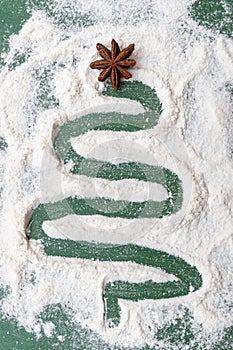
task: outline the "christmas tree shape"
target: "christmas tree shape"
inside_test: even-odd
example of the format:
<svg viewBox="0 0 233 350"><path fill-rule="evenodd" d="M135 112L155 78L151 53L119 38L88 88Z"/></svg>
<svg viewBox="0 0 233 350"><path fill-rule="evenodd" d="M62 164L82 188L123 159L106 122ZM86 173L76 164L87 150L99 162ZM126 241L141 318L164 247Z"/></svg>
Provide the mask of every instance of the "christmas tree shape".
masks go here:
<svg viewBox="0 0 233 350"><path fill-rule="evenodd" d="M104 262L132 262L136 264L159 269L175 276L178 280L158 283L151 280L140 283L134 283L118 280L107 282L104 287L103 295L106 323L116 327L121 321L121 309L119 305L119 299L135 301L147 299L167 299L187 295L198 290L202 285L202 278L196 267L192 266L181 258L161 251L131 243L125 244L113 244L65 239L51 238L45 233L42 227L44 221L50 221L65 217L70 214L81 215L99 215L107 217L115 217L127 219L148 218L161 218L174 214L180 210L183 200L182 182L175 173L166 168L135 162L125 162L117 164L84 157L76 153L71 143L71 138L77 137L93 130L98 131L103 130L132 132L154 128L158 122L162 109L161 104L154 90L140 82L125 82L120 90L114 92L109 85L103 95L129 99L139 102L144 108L144 112L139 114L124 114L115 112L101 113L91 113L67 122L61 126L54 143L54 148L57 156L64 165L72 161L73 166L71 172L75 175L84 175L91 178L98 178L116 181L127 179L135 179L162 185L168 193L168 199L159 202L150 200L139 202L120 200L115 200L103 197L88 199L72 196L56 202L43 203L34 209L30 221L30 239L42 240L45 253L51 256L57 256L96 260Z"/></svg>

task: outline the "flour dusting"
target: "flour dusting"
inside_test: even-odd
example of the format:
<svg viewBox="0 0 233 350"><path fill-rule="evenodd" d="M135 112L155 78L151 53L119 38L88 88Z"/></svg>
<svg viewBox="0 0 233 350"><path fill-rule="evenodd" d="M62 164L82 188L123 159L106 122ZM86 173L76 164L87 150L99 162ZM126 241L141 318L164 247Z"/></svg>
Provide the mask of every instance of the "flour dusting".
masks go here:
<svg viewBox="0 0 233 350"><path fill-rule="evenodd" d="M10 51L4 57L6 63L0 74L0 133L6 140L9 148L0 154L1 220L0 265L1 284L10 288L11 292L1 302L2 312L9 317L14 317L20 326L40 337L42 333L51 338L55 330L54 323L38 321L38 315L50 304L68 305L74 321L94 331L111 346L115 345L140 348L147 344L152 347L166 346L166 342L153 336L165 325L172 325L175 318L184 318L188 309L192 315L191 328L200 344L205 341L205 349L211 349L225 328L232 326L233 271L232 256L233 161L231 155L232 133L232 103L228 86L233 75L233 47L231 39L220 34L214 36L211 31L200 26L188 15L191 0L130 2L131 8L123 1L97 1L93 2L79 1L80 13L89 13L90 26L77 28L64 24L59 26L56 19L61 15L64 1L58 1L54 9L56 15L53 19L43 11L36 9L17 35L10 36ZM140 103L103 96L105 85L97 80L98 72L90 69L88 64L98 58L95 48L97 41L108 47L113 36L122 48L135 42L134 58L138 63L132 70L133 78L155 89L163 108L158 125L153 129L133 133L105 131L91 132L72 140L73 147L82 155L115 163L137 160L147 164L163 166L178 174L183 186L184 201L181 210L168 218L131 220L98 216L75 218L71 215L54 221L44 222L44 230L51 237L112 243L134 243L163 251L180 257L198 269L203 279L203 286L196 292L183 297L162 300L120 301L122 313L120 325L114 329L104 325L102 291L103 281L120 279L125 281L140 282L151 280L160 282L173 281L175 277L158 270L130 263L102 262L78 259L46 256L41 242L27 240L25 232L32 210L42 203L63 199L71 195L78 195L85 198L96 197L104 193L110 198L135 200L164 200L168 193L158 184L151 185L134 180L123 180L116 184L106 180L70 175L68 169L71 164L62 167L54 152L53 143L57 128L66 121L93 111L116 112L137 114L144 110ZM25 61L11 69L16 51L25 55ZM64 337L58 333L58 340L64 343ZM71 9L75 2L68 1ZM168 349L178 349L174 344Z"/></svg>

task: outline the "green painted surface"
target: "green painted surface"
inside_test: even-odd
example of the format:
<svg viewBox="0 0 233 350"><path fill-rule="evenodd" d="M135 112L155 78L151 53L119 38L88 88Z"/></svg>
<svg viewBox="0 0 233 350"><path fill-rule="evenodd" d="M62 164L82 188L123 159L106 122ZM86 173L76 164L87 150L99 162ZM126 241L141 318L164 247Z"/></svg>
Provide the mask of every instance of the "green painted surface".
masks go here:
<svg viewBox="0 0 233 350"><path fill-rule="evenodd" d="M54 305L47 308L44 313L40 315L39 319L52 321L55 325L55 333L50 339L43 334L39 339L34 335L27 332L22 328L20 328L15 320L7 319L0 314L0 336L1 340L0 347L1 350L48 350L52 349L107 350L120 350L118 347L110 346L100 339L98 335L74 323L70 315L70 311L58 305ZM59 20L64 28L78 25L80 27L93 24L95 21L90 14L75 14L70 17L68 7L61 14L56 9L55 0L44 1L40 0L31 1L19 0L10 1L8 0L0 0L0 52L7 52L9 48L8 41L10 34L14 33L18 33L24 22L30 17L31 9L36 6L41 9L45 9L48 15L59 25ZM201 324L194 329L192 326L193 320L191 315L188 311L183 317L175 320L155 333L153 338L157 339L158 346L154 347L153 350L167 350L174 346L178 349L195 350L229 350L233 348L233 327L227 328L224 333L220 334L214 346L209 346L214 337L210 334L201 339L197 336L202 330ZM215 0L203 1L197 0L190 10L190 14L199 24L212 30L213 34L219 32L229 37L232 36L232 24L229 20L232 16L232 0L227 0L221 1ZM25 53L16 52L12 63L9 69L15 69L16 66L23 63L30 54L30 50ZM64 342L58 340L57 335L64 335ZM5 148L5 141L1 138L1 149ZM152 348L147 346L139 350L148 350ZM0 59L0 65L4 64L4 60ZM4 298L4 293L0 292L0 297ZM138 350L135 348L126 350ZM161 342L166 342L163 346Z"/></svg>
<svg viewBox="0 0 233 350"><path fill-rule="evenodd" d="M9 49L8 40L11 34L17 34L20 30L25 22L30 16L28 12L25 0L18 0L14 1L0 0L0 53L7 52ZM3 59L0 58L0 67L3 63Z"/></svg>
<svg viewBox="0 0 233 350"><path fill-rule="evenodd" d="M2 137L0 137L0 151L3 151L7 148L7 144L4 138Z"/></svg>
<svg viewBox="0 0 233 350"><path fill-rule="evenodd" d="M54 305L46 308L42 314L38 317L38 321L47 322L52 322L55 327L55 332L50 338L46 337L43 332L39 339L33 334L26 332L23 328L18 326L16 321L12 319L7 319L0 317L0 332L1 342L0 349L3 350L77 350L167 350L174 346L180 350L186 349L191 350L203 350L210 349L208 345L209 341L208 337L199 341L195 341L195 337L198 337L198 332L202 331L201 327L192 328L192 318L187 311L184 317L175 319L172 324L159 330L155 336L158 341L158 345L154 347L145 346L139 349L134 347L132 348L124 348L116 346L110 346L105 342L95 333L74 322L69 310L59 305ZM211 350L231 350L233 341L233 327L229 327L224 334L220 335L219 339ZM62 339L57 336L63 337Z"/></svg>
<svg viewBox="0 0 233 350"><path fill-rule="evenodd" d="M214 32L220 33L232 38L233 38L233 0L196 0L190 9L190 13L194 20L198 22L200 25L204 26L209 29L214 30Z"/></svg>
<svg viewBox="0 0 233 350"><path fill-rule="evenodd" d="M67 1L63 6L57 6L56 0L27 0L28 7L32 8L36 10L41 10L46 12L47 16L53 20L53 23L63 29L70 30L81 30L79 29L94 25L96 23L96 19L92 15L90 12L84 12L84 13L80 10L81 6L79 7L77 3L71 1Z"/></svg>

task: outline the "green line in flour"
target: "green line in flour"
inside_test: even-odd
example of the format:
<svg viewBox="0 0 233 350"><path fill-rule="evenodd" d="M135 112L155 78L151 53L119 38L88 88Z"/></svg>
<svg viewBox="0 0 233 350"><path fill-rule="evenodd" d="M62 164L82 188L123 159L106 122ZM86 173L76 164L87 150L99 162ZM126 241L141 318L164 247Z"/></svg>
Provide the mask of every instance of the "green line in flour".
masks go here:
<svg viewBox="0 0 233 350"><path fill-rule="evenodd" d="M92 113L68 122L61 126L56 139L54 147L58 157L64 163L72 161L74 165L72 169L73 174L106 179L113 181L124 179L136 179L161 184L168 191L168 199L158 202L149 200L143 202L117 201L107 198L88 198L69 197L58 202L40 204L33 212L30 223L30 238L43 240L45 251L48 255L117 262L131 262L160 269L175 276L179 280L170 282L158 283L151 281L140 283L132 283L121 280L107 283L104 290L105 314L107 321L117 326L120 321L120 308L117 300L123 299L136 301L146 299L163 299L186 295L191 291L198 290L202 284L202 279L197 269L178 257L153 249L132 244L118 245L50 238L47 236L42 227L44 221L55 220L70 215L99 215L107 217L119 217L128 219L145 218L159 218L176 213L181 207L183 199L182 184L178 176L168 169L136 162L123 163L116 165L106 162L93 159L87 159L76 153L71 144L71 139L92 130L108 130L133 132L152 128L157 124L162 108L155 91L140 82L125 82L120 91L115 92L108 86L105 95L136 100L144 106L145 112L135 115L123 114L114 112L110 113Z"/></svg>

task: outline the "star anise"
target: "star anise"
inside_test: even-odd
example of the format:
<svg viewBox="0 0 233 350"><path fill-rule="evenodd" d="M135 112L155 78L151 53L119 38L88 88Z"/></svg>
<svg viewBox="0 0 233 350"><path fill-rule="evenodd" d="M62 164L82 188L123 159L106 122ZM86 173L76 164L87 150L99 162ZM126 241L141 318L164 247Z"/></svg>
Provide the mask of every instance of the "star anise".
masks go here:
<svg viewBox="0 0 233 350"><path fill-rule="evenodd" d="M111 47L111 51L103 45L99 43L96 46L97 49L100 55L103 59L94 61L89 65L93 69L99 69L99 70L103 69L98 78L99 81L105 81L110 75L110 79L113 89L116 90L119 88L120 82L121 77L125 79L128 79L132 77L132 74L127 71L126 68L130 68L134 66L137 62L133 59L128 59L131 55L134 49L135 45L131 44L127 47L121 51L116 41L112 38Z"/></svg>

